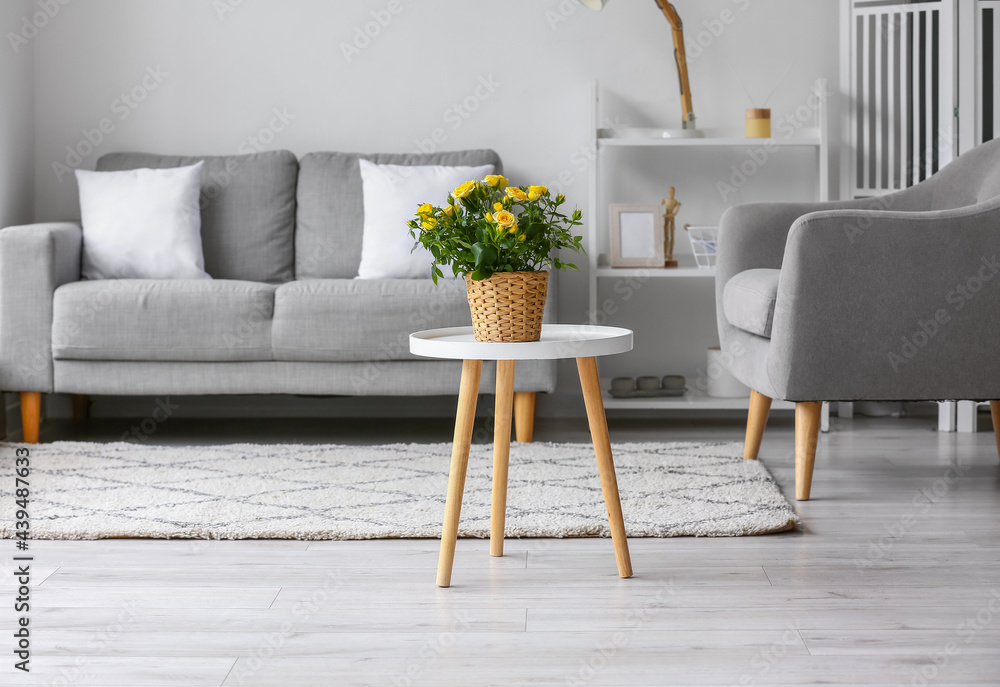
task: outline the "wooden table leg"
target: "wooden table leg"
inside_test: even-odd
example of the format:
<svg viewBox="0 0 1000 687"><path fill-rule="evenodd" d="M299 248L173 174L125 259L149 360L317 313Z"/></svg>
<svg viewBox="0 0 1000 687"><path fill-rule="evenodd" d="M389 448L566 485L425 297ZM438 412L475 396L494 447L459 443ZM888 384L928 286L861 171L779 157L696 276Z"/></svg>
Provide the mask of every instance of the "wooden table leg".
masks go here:
<svg viewBox="0 0 1000 687"><path fill-rule="evenodd" d="M437 585L441 587L449 587L452 573L459 521L476 409L482 361L478 360L464 360L463 365L460 391L459 395L443 527L437 577Z"/></svg>
<svg viewBox="0 0 1000 687"><path fill-rule="evenodd" d="M512 414L515 364L514 360L497 360L497 367L495 409L494 456L490 548L491 556L499 557L503 555L504 536Z"/></svg>
<svg viewBox="0 0 1000 687"><path fill-rule="evenodd" d="M620 577L627 578L633 576L619 495L601 390L595 357L576 358L601 482Z"/></svg>

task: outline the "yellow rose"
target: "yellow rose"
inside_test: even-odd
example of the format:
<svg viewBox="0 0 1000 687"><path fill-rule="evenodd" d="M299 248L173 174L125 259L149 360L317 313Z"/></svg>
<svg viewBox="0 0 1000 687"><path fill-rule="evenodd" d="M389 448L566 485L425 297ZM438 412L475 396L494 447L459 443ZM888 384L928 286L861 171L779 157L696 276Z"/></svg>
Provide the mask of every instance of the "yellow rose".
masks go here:
<svg viewBox="0 0 1000 687"><path fill-rule="evenodd" d="M507 197L518 202L522 202L528 198L527 194L519 188L515 187L508 187L506 190Z"/></svg>
<svg viewBox="0 0 1000 687"><path fill-rule="evenodd" d="M485 216L485 217L487 221L492 223L494 221L494 217L491 213L487 212Z"/></svg>
<svg viewBox="0 0 1000 687"><path fill-rule="evenodd" d="M453 205L449 205L444 208L443 208L442 212L446 215L450 217L454 217L454 207Z"/></svg>
<svg viewBox="0 0 1000 687"><path fill-rule="evenodd" d="M547 188L544 186L533 185L528 187L528 198L533 201L541 197L543 194L547 192Z"/></svg>
<svg viewBox="0 0 1000 687"><path fill-rule="evenodd" d="M498 202L494 204L494 210L498 212L502 210L503 210L504 207L502 203Z"/></svg>
<svg viewBox="0 0 1000 687"><path fill-rule="evenodd" d="M459 199L466 197L476 188L476 181L470 181L465 182L454 189L452 194L454 198Z"/></svg>
<svg viewBox="0 0 1000 687"><path fill-rule="evenodd" d="M563 203L565 201L565 197L564 194L558 194L556 198L556 203L559 204Z"/></svg>
<svg viewBox="0 0 1000 687"><path fill-rule="evenodd" d="M504 187L507 185L508 181L503 175L487 175L484 179L484 183L491 187L495 187L499 186Z"/></svg>
<svg viewBox="0 0 1000 687"><path fill-rule="evenodd" d="M494 216L494 221L500 226L506 228L516 228L517 220L515 216L510 211L504 210L499 210Z"/></svg>
<svg viewBox="0 0 1000 687"><path fill-rule="evenodd" d="M432 229L436 226L437 222L436 218L430 217L425 217L422 222L422 227L426 230Z"/></svg>
<svg viewBox="0 0 1000 687"><path fill-rule="evenodd" d="M431 213L433 209L432 204L426 203L418 207L417 214L420 215L427 215Z"/></svg>
<svg viewBox="0 0 1000 687"><path fill-rule="evenodd" d="M512 233L510 234L516 233L517 229L517 226L516 221L513 227L512 225L507 232Z"/></svg>
<svg viewBox="0 0 1000 687"><path fill-rule="evenodd" d="M526 236L525 234L521 234L518 238L518 241L522 242L526 240Z"/></svg>

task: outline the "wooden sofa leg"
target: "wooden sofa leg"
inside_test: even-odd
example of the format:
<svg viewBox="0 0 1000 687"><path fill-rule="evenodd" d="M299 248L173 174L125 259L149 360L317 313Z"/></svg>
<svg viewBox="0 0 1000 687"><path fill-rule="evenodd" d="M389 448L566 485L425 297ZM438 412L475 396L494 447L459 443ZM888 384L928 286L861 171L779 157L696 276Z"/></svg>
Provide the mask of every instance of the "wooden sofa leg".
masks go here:
<svg viewBox="0 0 1000 687"><path fill-rule="evenodd" d="M90 396L82 394L74 394L72 397L72 417L75 422L84 422L90 419Z"/></svg>
<svg viewBox="0 0 1000 687"><path fill-rule="evenodd" d="M38 444L41 413L41 392L21 392L20 398L23 434L23 442L30 444Z"/></svg>
<svg viewBox="0 0 1000 687"><path fill-rule="evenodd" d="M744 453L744 459L753 460L757 459L760 446L768 417L772 399L756 391L752 391L751 394L748 415Z"/></svg>
<svg viewBox="0 0 1000 687"><path fill-rule="evenodd" d="M533 430L536 392L515 392L513 401L514 407L514 413L516 441L522 443L531 443L533 439Z"/></svg>
<svg viewBox="0 0 1000 687"><path fill-rule="evenodd" d="M822 402L798 402L795 407L795 462L796 500L809 500L818 438L821 421Z"/></svg>
<svg viewBox="0 0 1000 687"><path fill-rule="evenodd" d="M992 400L990 403L991 416L998 449L998 455L1000 455L1000 400Z"/></svg>

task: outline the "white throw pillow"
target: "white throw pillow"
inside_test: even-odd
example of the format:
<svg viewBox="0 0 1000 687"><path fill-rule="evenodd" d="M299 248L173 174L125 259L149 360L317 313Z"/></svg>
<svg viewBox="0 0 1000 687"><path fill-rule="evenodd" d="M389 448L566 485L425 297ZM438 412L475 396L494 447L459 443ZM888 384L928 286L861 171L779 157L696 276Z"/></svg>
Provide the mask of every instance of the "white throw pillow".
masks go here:
<svg viewBox="0 0 1000 687"><path fill-rule="evenodd" d="M415 217L416 209L423 203L444 206L451 191L463 182L474 179L480 180L494 171L494 165L469 166L413 165L380 165L361 158L360 167L363 184L364 220L362 254L357 279L383 279L387 278L408 279L431 278L432 254L421 246L411 252L415 243L406 223Z"/></svg>
<svg viewBox="0 0 1000 687"><path fill-rule="evenodd" d="M75 171L79 188L83 237L82 274L85 279L211 279L204 269L199 199L203 161L191 166L162 169L139 169L111 172Z"/></svg>

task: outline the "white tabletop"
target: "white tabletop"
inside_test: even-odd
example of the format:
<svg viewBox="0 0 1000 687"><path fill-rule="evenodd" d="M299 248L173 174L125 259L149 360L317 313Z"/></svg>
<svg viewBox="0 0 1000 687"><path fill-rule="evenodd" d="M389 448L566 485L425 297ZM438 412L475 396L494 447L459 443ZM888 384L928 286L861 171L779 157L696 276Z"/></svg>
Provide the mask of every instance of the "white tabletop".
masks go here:
<svg viewBox="0 0 1000 687"><path fill-rule="evenodd" d="M519 360L576 358L608 355L629 352L632 348L632 331L624 328L590 325L546 324L542 326L541 340L534 342L500 343L475 341L472 326L445 328L421 331L410 335L410 352L415 355L436 358L480 360Z"/></svg>

